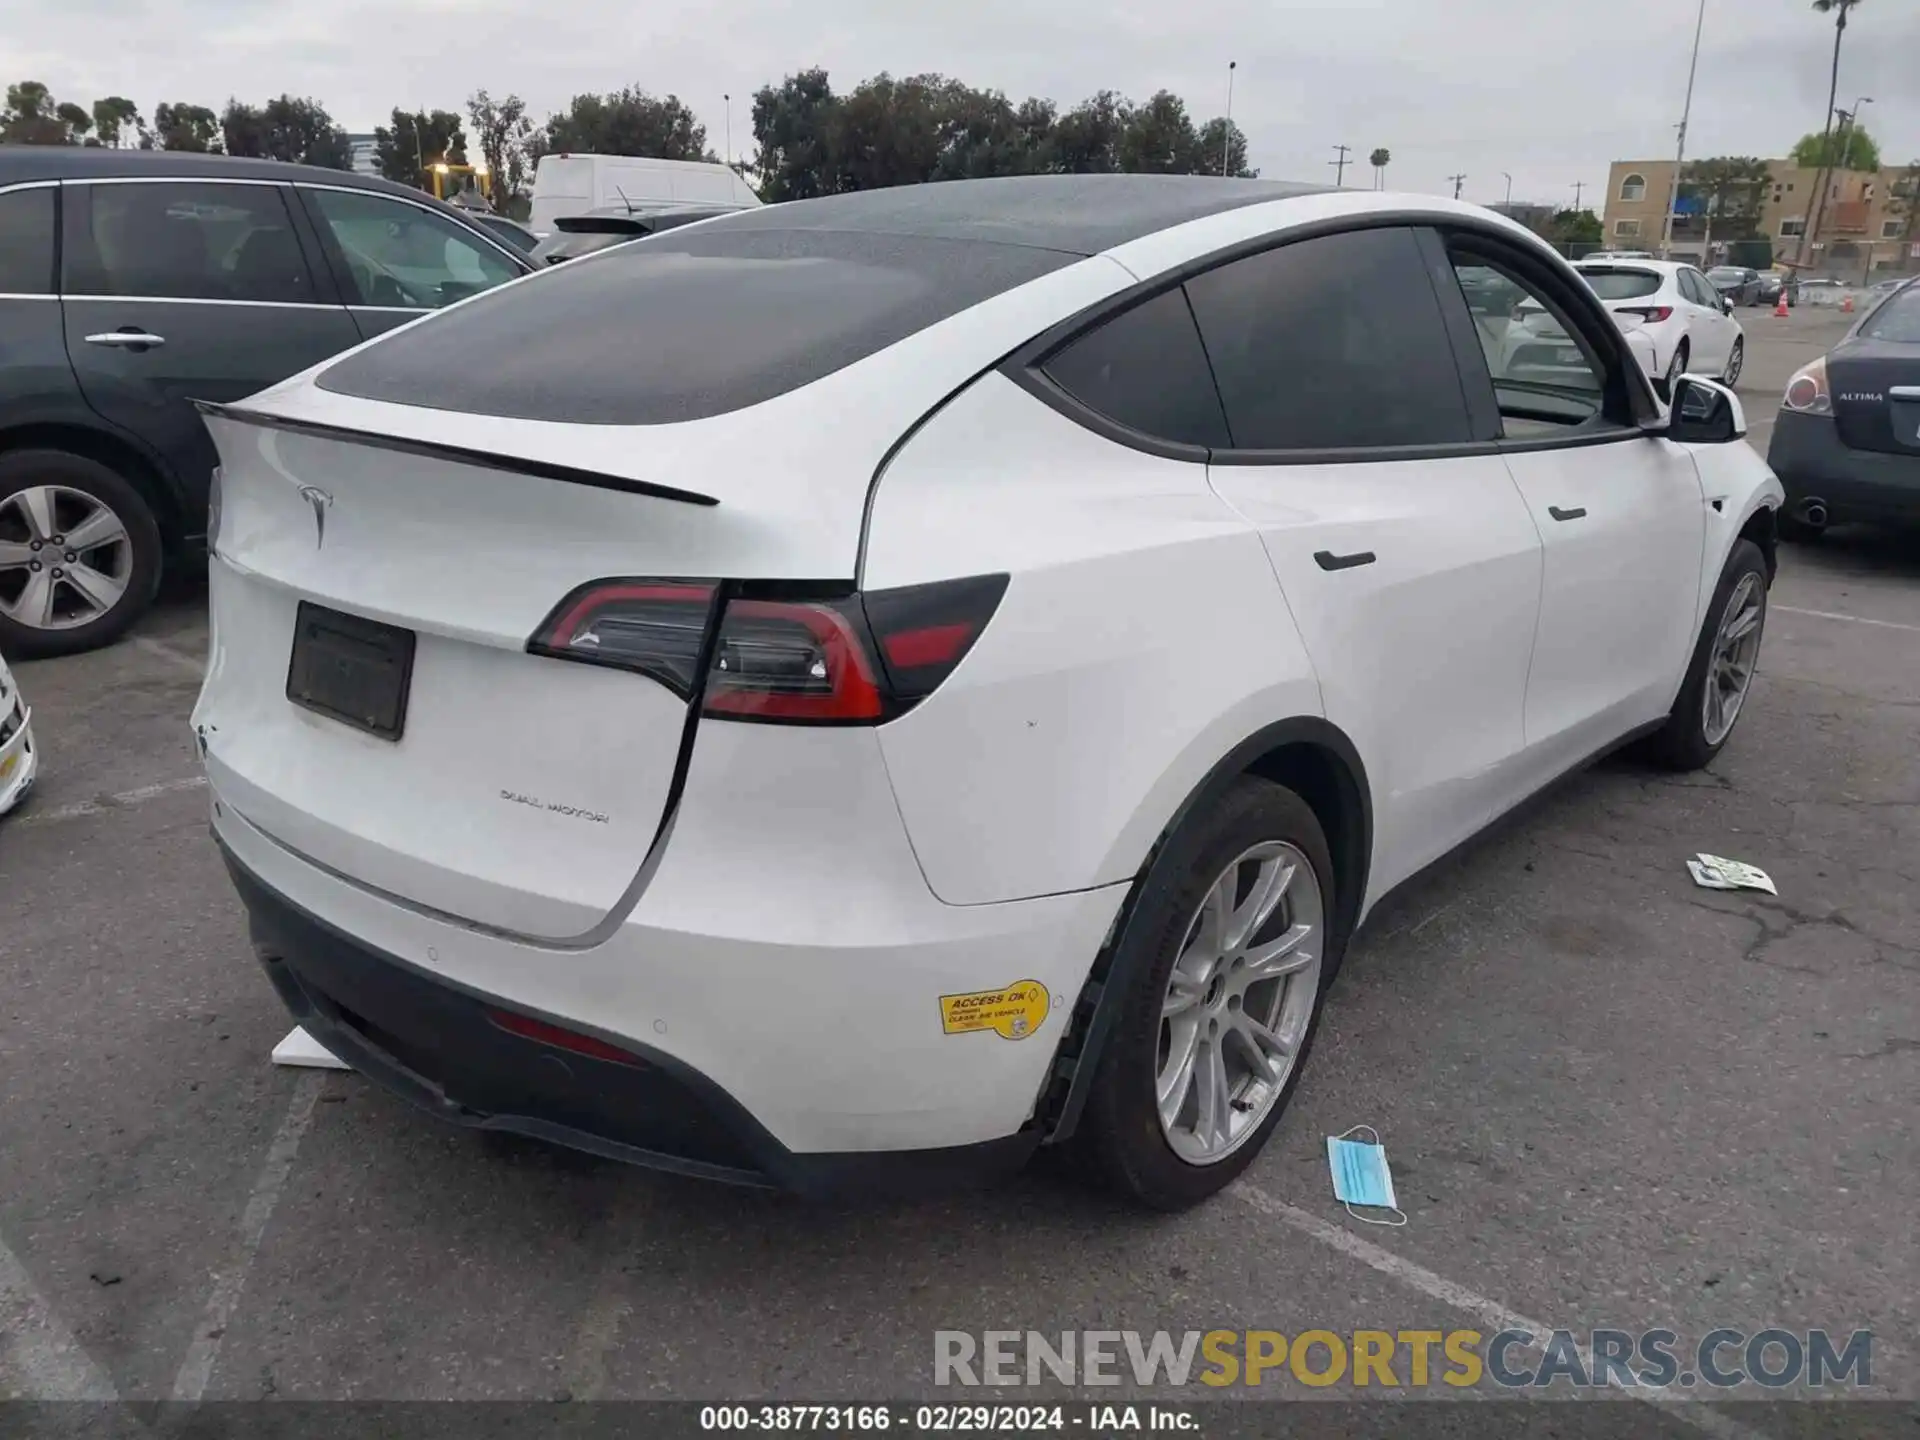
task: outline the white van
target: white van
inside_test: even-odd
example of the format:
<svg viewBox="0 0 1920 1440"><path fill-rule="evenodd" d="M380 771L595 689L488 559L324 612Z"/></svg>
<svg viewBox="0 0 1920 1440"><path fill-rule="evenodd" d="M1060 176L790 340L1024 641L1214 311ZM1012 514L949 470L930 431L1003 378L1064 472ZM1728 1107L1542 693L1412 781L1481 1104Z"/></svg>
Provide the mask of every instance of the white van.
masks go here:
<svg viewBox="0 0 1920 1440"><path fill-rule="evenodd" d="M589 154L548 154L537 161L528 225L539 236L551 234L555 219L612 207L669 203L729 204L755 206L763 203L743 178L725 164Z"/></svg>

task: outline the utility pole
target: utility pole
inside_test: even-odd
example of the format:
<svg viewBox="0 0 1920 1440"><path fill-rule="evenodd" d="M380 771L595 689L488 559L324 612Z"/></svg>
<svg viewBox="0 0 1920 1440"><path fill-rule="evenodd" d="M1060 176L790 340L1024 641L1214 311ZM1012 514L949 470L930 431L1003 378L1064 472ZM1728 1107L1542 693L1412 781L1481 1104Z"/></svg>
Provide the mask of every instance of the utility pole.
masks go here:
<svg viewBox="0 0 1920 1440"><path fill-rule="evenodd" d="M725 134L726 140L726 157L727 165L731 168L733 161L733 153L731 143L731 98L730 93L722 93L726 108Z"/></svg>
<svg viewBox="0 0 1920 1440"><path fill-rule="evenodd" d="M1336 168L1336 188L1343 187L1344 170L1349 162L1347 158L1351 147L1344 144L1338 144L1333 147L1337 153L1337 159L1328 163Z"/></svg>
<svg viewBox="0 0 1920 1440"><path fill-rule="evenodd" d="M1234 75L1237 68L1237 61L1229 61L1229 69L1225 118L1223 129L1222 156L1221 174L1223 178L1229 174L1230 166L1231 141L1233 132L1232 113Z"/></svg>
<svg viewBox="0 0 1920 1440"><path fill-rule="evenodd" d="M1574 210L1576 214L1581 210L1584 187L1584 182L1575 182L1572 187L1576 192L1576 196Z"/></svg>
<svg viewBox="0 0 1920 1440"><path fill-rule="evenodd" d="M1457 200L1461 198L1463 182L1467 177L1464 173L1446 177L1454 184L1454 198Z"/></svg>
<svg viewBox="0 0 1920 1440"><path fill-rule="evenodd" d="M1678 127L1678 139L1675 166L1663 224L1660 254L1663 259L1670 258L1671 241L1673 222L1684 163L1686 140L1704 22L1706 0L1700 0L1682 119Z"/></svg>

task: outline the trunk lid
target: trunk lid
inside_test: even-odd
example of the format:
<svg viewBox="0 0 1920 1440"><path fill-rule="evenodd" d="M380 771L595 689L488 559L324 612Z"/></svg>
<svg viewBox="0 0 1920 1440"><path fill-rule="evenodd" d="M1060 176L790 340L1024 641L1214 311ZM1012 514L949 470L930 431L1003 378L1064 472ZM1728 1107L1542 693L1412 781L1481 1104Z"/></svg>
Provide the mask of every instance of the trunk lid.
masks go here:
<svg viewBox="0 0 1920 1440"><path fill-rule="evenodd" d="M1839 437L1851 449L1920 456L1920 344L1862 339L1835 351L1828 360L1829 384Z"/></svg>

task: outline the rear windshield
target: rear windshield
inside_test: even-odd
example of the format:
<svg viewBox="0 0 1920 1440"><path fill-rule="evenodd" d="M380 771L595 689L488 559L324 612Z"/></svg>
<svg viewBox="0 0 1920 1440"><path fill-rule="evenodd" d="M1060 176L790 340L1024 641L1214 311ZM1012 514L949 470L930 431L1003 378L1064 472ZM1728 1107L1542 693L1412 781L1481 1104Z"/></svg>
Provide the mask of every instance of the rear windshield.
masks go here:
<svg viewBox="0 0 1920 1440"><path fill-rule="evenodd" d="M1716 283L1725 282L1741 282L1745 280L1747 272L1738 269L1722 268L1715 268L1707 272L1708 278Z"/></svg>
<svg viewBox="0 0 1920 1440"><path fill-rule="evenodd" d="M316 383L335 393L458 412L566 423L645 425L691 421L742 409L807 385L959 312L1081 258L1070 253L1017 246L852 232L731 229L722 221L616 247L585 262L567 263L402 331L325 371Z"/></svg>
<svg viewBox="0 0 1920 1440"><path fill-rule="evenodd" d="M1654 294L1661 288L1662 281L1659 274L1643 270L1583 268L1580 272L1596 295L1603 300L1618 300L1642 297Z"/></svg>
<svg viewBox="0 0 1920 1440"><path fill-rule="evenodd" d="M1861 337L1900 343L1920 344L1920 286L1911 284L1880 304L1864 322L1859 333Z"/></svg>

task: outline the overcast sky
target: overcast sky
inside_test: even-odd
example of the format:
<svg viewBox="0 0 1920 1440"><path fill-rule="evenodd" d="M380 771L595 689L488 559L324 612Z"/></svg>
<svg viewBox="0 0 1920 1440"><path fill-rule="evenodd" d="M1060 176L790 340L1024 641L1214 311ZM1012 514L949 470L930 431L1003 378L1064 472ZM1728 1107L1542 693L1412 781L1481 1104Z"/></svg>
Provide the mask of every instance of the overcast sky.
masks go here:
<svg viewBox="0 0 1920 1440"><path fill-rule="evenodd" d="M1335 143L1352 145L1356 161L1382 144L1393 151L1390 187L1445 192L1463 171L1467 199L1501 200L1511 172L1514 198L1571 204L1579 180L1593 201L1611 160L1671 155L1683 102L1696 7L1688 0L908 0L320 0L271 8L264 0L12 0L2 53L13 78L42 79L60 100L126 93L149 115L157 101L259 101L284 91L318 98L349 131L369 131L395 107L457 109L475 87L522 94L538 119L577 93L634 85L687 100L724 150L730 91L734 153L749 151L751 92L799 68L826 66L838 90L876 72L940 72L1017 99L1036 93L1070 104L1103 87L1141 98L1164 86L1184 96L1198 119L1225 109L1228 60L1236 60L1232 113L1249 135L1252 163L1270 178L1327 179ZM1804 0L1709 0L1688 153L1781 155L1823 116L1833 26ZM1920 2L1863 0L1846 33L1839 104L1871 94L1866 122L1891 164L1920 154Z"/></svg>

